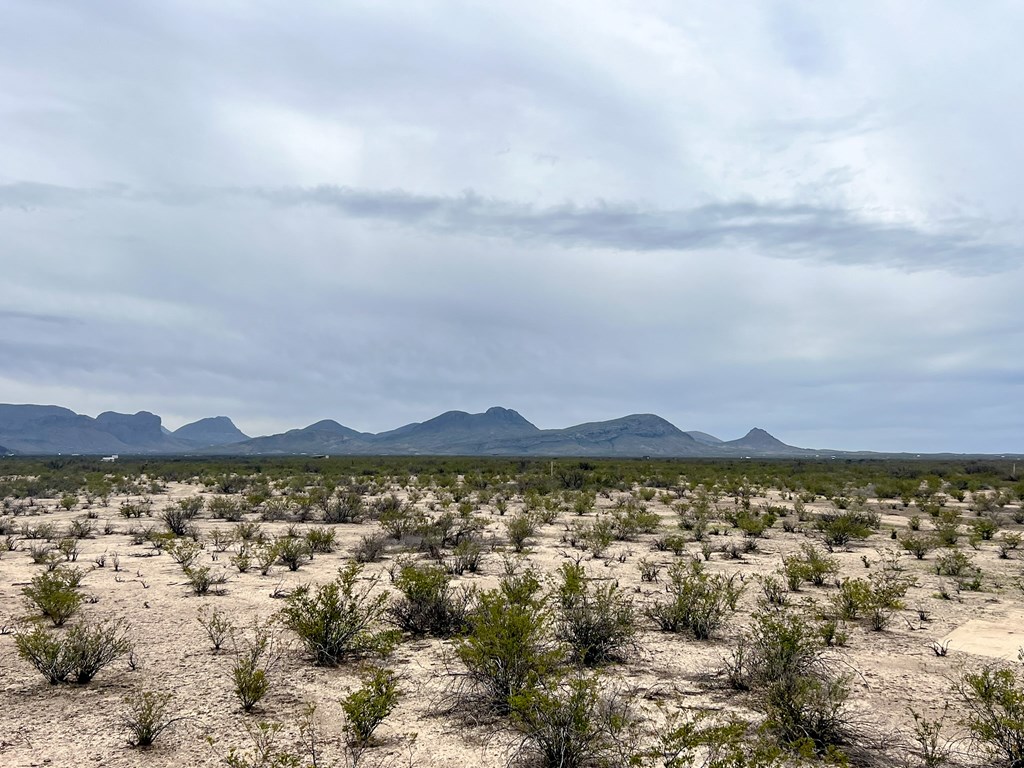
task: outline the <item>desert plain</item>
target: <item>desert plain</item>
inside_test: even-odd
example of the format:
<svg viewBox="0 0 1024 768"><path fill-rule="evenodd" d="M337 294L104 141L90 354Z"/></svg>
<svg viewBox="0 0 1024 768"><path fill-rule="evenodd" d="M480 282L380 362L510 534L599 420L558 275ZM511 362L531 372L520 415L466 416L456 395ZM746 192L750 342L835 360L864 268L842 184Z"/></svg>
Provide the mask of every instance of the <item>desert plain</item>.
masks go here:
<svg viewBox="0 0 1024 768"><path fill-rule="evenodd" d="M833 478L824 496L788 462L622 462L443 460L353 460L332 465L329 459L190 462L69 460L49 463L10 459L0 462L5 497L0 517L0 766L224 766L233 750L239 765L280 765L256 754L251 733L277 723L275 751L300 758L298 764L426 767L544 765L509 718L456 708L461 670L456 638L401 632L386 612L379 623L396 634L389 654L319 666L279 616L296 588L329 584L370 539L381 551L360 566L358 585L397 601L396 573L409 566L447 571L453 588L493 591L507 573L535 573L544 594L554 595L565 564L582 567L590 585L608 587L634 608L635 632L619 656L584 669L631 707L639 764L659 766L705 765L703 754L675 763L656 753L658 736L672 719L700 712L712 720L740 719L755 729L766 717L754 694L729 685L729 658L757 612L769 610L765 576L782 583L784 610L833 630L820 655L848 689L844 711L859 742L847 759L879 765L929 765L919 723L940 724L931 765L1001 765L969 731L967 704L955 692L962 675L988 667L1015 670L1024 637L1019 483L1005 466L966 475L961 466L875 467L859 476L825 464L814 469L816 481ZM17 652L16 637L38 625L57 637L78 623L121 620L131 647L85 683L51 683ZM672 565L694 562L707 574L731 578L738 598L708 639L661 630L646 609L664 598ZM340 700L359 688L373 665L393 670L400 697L364 747L352 750ZM273 634L275 663L267 669L267 693L246 713L238 701L231 672L238 648L260 623ZM81 572L82 605L63 627L54 627L24 595L36 576L74 568ZM843 580L870 580L884 571L904 585L877 628L866 615L843 619L836 608ZM147 748L132 745L125 725L126 697L145 689L168 697L167 717L176 720ZM300 557L295 571L277 559L262 573L255 556L242 573L237 557L265 542L308 539L309 531L321 531L319 549ZM801 558L809 549L835 566L819 587L807 581L789 589L783 570L786 559ZM454 546L429 526L447 515L443 528L465 526L479 556L475 568L452 573ZM852 511L872 521L868 534L830 543L822 521ZM174 554L184 539L196 544L191 568L208 568L209 590L199 595ZM213 612L234 628L218 651L199 619ZM196 497L182 537L170 534L164 512L187 506ZM310 704L320 740L314 763L301 724ZM961 552L967 563L959 575L940 574L940 557ZM359 507L350 522L331 522L331 503ZM509 522L529 518L528 535L513 543ZM908 550L915 537L929 543L921 559ZM612 541L595 538L594 526L606 521ZM951 525L956 537L944 547L936 537ZM394 529L395 508L414 522ZM641 515L641 525L621 525L627 514ZM784 752L776 764L799 759Z"/></svg>

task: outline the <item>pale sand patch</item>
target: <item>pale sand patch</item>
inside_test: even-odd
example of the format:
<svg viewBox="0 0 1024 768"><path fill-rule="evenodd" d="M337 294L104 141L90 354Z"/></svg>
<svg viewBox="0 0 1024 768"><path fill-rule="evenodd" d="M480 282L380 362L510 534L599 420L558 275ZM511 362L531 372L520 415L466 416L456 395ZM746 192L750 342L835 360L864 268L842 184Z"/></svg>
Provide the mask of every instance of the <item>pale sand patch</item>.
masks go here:
<svg viewBox="0 0 1024 768"><path fill-rule="evenodd" d="M1024 646L1024 612L1008 611L999 621L971 619L941 639L943 643L948 643L950 649L978 655L1007 660L1016 660L1020 647Z"/></svg>

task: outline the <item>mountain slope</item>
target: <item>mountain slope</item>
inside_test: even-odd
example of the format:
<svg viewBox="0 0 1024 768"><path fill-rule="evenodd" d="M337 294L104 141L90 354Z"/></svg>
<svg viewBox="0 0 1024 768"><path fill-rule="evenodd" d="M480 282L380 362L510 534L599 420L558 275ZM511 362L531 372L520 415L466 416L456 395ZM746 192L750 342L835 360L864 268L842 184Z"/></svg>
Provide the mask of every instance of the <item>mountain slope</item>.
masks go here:
<svg viewBox="0 0 1024 768"><path fill-rule="evenodd" d="M801 452L807 450L785 444L763 429L755 427L742 437L738 439L724 442L722 446L744 451L759 453L786 453Z"/></svg>
<svg viewBox="0 0 1024 768"><path fill-rule="evenodd" d="M231 419L225 416L219 416L201 419L185 425L171 433L175 437L181 440L186 440L204 446L225 445L244 441L250 438L238 429Z"/></svg>
<svg viewBox="0 0 1024 768"><path fill-rule="evenodd" d="M218 446L209 452L220 454L276 454L280 455L297 454L369 454L374 453L368 439L374 436L360 433L333 420L322 420L306 427L268 436L252 438L239 443Z"/></svg>
<svg viewBox="0 0 1024 768"><path fill-rule="evenodd" d="M449 411L422 423L411 424L373 437L374 446L379 450L391 453L419 453L440 452L444 453L477 452L481 446L537 434L540 430L514 410L493 406L483 413L473 414L461 411Z"/></svg>
<svg viewBox="0 0 1024 768"><path fill-rule="evenodd" d="M562 429L545 430L533 437L522 438L491 452L498 452L508 455L520 453L535 455L572 456L706 456L706 448L666 420L653 414L633 414L613 420L583 423Z"/></svg>
<svg viewBox="0 0 1024 768"><path fill-rule="evenodd" d="M94 419L57 406L5 405L0 407L0 443L19 453L37 454L79 453L84 454L119 453L175 453L187 448L188 444L170 438L163 433L159 416L144 411L134 414L105 412Z"/></svg>
<svg viewBox="0 0 1024 768"><path fill-rule="evenodd" d="M724 443L724 441L717 437L708 433L700 431L691 431L693 430L685 432L696 440L696 441L705 445L720 445Z"/></svg>

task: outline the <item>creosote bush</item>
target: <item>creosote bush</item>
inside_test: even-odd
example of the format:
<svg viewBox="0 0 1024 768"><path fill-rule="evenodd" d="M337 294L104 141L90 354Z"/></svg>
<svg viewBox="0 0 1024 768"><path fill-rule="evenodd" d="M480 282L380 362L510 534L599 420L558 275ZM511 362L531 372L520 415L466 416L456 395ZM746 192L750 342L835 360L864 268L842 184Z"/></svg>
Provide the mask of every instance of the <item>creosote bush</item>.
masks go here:
<svg viewBox="0 0 1024 768"><path fill-rule="evenodd" d="M78 588L83 574L76 568L56 568L52 571L38 574L32 578L30 584L21 589L30 607L38 610L41 615L51 620L54 626L60 627L77 612L84 599Z"/></svg>
<svg viewBox="0 0 1024 768"><path fill-rule="evenodd" d="M627 652L634 647L637 630L636 613L632 601L613 583L598 584L586 575L584 567L580 564L564 563L560 570L560 580L555 591L555 636L568 646L570 655L576 663L587 666L624 659Z"/></svg>
<svg viewBox="0 0 1024 768"><path fill-rule="evenodd" d="M822 534L823 541L830 550L839 547L846 547L851 541L865 539L880 527L880 518L877 513L854 510L842 510L818 515L815 520L815 526Z"/></svg>
<svg viewBox="0 0 1024 768"><path fill-rule="evenodd" d="M137 690L127 695L124 700L125 708L121 716L122 725L130 732L129 744L144 748L151 746L160 734L172 725L184 718L170 716L169 709L172 699L172 694L147 690Z"/></svg>
<svg viewBox="0 0 1024 768"><path fill-rule="evenodd" d="M271 622L263 623L256 619L249 634L232 634L234 657L232 668L232 679L234 686L234 692L245 712L249 712L263 699L270 687L270 674L281 658L276 630Z"/></svg>
<svg viewBox="0 0 1024 768"><path fill-rule="evenodd" d="M804 582L809 582L815 586L823 586L829 578L839 572L839 563L835 558L827 556L811 543L803 543L801 547L801 553L783 557L783 567L782 571L787 583L788 588L792 591L798 591Z"/></svg>
<svg viewBox="0 0 1024 768"><path fill-rule="evenodd" d="M306 543L310 553L328 553L333 552L336 546L336 534L334 530L325 526L321 526L312 528L306 532Z"/></svg>
<svg viewBox="0 0 1024 768"><path fill-rule="evenodd" d="M695 559L673 563L668 570L665 590L668 600L656 600L647 607L646 612L663 632L691 632L696 639L709 639L723 623L729 612L735 611L743 587L737 585L734 577L708 573L702 563Z"/></svg>
<svg viewBox="0 0 1024 768"><path fill-rule="evenodd" d="M387 541L383 535L379 534L372 534L361 537L360 541L354 549L353 554L354 559L359 563L377 562L386 551Z"/></svg>
<svg viewBox="0 0 1024 768"><path fill-rule="evenodd" d="M401 594L389 605L388 612L393 622L402 630L418 636L452 637L467 630L469 606L472 595L467 589L451 587L451 578L444 569L434 566L421 566L413 564L404 564L399 570L394 580L394 585Z"/></svg>
<svg viewBox="0 0 1024 768"><path fill-rule="evenodd" d="M991 764L1011 768L1018 768L1024 764L1024 675L1012 669L995 665L986 665L977 672L965 672L955 684L955 691L968 712L964 722L975 740L991 759ZM1019 660L1024 662L1024 649L1019 655Z"/></svg>
<svg viewBox="0 0 1024 768"><path fill-rule="evenodd" d="M31 630L20 632L15 636L15 646L20 657L28 661L52 684L64 683L71 677L75 683L85 684L91 681L97 673L117 659L130 653L134 646L128 635L128 624L123 618L109 621L79 624L69 627L63 632L48 630L39 625L34 625Z"/></svg>
<svg viewBox="0 0 1024 768"><path fill-rule="evenodd" d="M387 609L388 597L382 593L372 594L378 578L369 579L362 585L357 584L363 566L353 563L341 569L333 581L314 588L307 584L297 588L289 595L286 607L280 612L285 626L297 635L317 666L334 666L349 658L386 651L393 642L393 636L378 629Z"/></svg>
<svg viewBox="0 0 1024 768"><path fill-rule="evenodd" d="M488 711L497 714L509 714L512 699L552 674L564 657L555 640L549 621L549 611L538 580L532 572L504 576L498 588L480 593L470 616L470 632L456 643L455 654L466 670L456 676L455 704L467 712L478 715Z"/></svg>
<svg viewBox="0 0 1024 768"><path fill-rule="evenodd" d="M781 742L798 752L811 752L821 755L835 755L839 747L849 742L851 737L850 718L846 705L849 690L846 678L835 673L824 654L824 643L820 632L794 611L766 609L755 613L752 629L737 642L727 669L732 685L752 691L754 706L764 712L767 726Z"/></svg>
<svg viewBox="0 0 1024 768"><path fill-rule="evenodd" d="M579 674L567 676L555 675L510 697L511 722L521 738L519 752L543 768L586 768L592 766L623 766L635 764L638 757L639 723L629 704L629 697L617 691L603 690L596 676Z"/></svg>
<svg viewBox="0 0 1024 768"><path fill-rule="evenodd" d="M369 742L378 726L387 718L397 704L400 696L396 674L391 670L379 667L372 667L363 677L363 685L342 699L341 706L346 718L345 729L348 740L359 746L364 746Z"/></svg>
<svg viewBox="0 0 1024 768"><path fill-rule="evenodd" d="M779 748L762 734L755 732L748 723L738 719L719 719L704 709L685 714L675 713L669 717L664 727L658 730L656 746L645 751L644 756L655 761L654 765L665 768L775 768L786 764Z"/></svg>
<svg viewBox="0 0 1024 768"><path fill-rule="evenodd" d="M196 596L203 596L211 593L220 594L224 593L223 585L227 583L227 574L222 571L214 572L210 565L185 567L184 573L191 589Z"/></svg>
<svg viewBox="0 0 1024 768"><path fill-rule="evenodd" d="M220 611L216 609L211 610L205 606L198 611L197 620L206 633L212 644L215 651L219 651L231 636L234 629L232 622Z"/></svg>
<svg viewBox="0 0 1024 768"><path fill-rule="evenodd" d="M285 536L276 541L277 562L285 566L291 571L296 571L311 558L311 551L307 540Z"/></svg>
<svg viewBox="0 0 1024 768"><path fill-rule="evenodd" d="M515 552L519 553L524 550L527 540L536 533L536 521L533 516L527 513L515 515L505 523L509 541Z"/></svg>

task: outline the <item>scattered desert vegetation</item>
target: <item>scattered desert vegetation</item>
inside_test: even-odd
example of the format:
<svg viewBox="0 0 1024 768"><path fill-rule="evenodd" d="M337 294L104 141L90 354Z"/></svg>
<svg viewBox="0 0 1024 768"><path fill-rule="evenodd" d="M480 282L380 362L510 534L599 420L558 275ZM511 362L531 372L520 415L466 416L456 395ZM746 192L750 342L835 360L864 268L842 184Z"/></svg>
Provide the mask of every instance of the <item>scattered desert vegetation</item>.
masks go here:
<svg viewBox="0 0 1024 768"><path fill-rule="evenodd" d="M519 460L468 458L260 458L232 460L144 459L103 464L86 458L0 459L0 710L4 716L0 764L62 765L85 761L111 766L485 766L707 768L815 765L1024 766L1024 598L1024 485L1010 461Z"/></svg>

